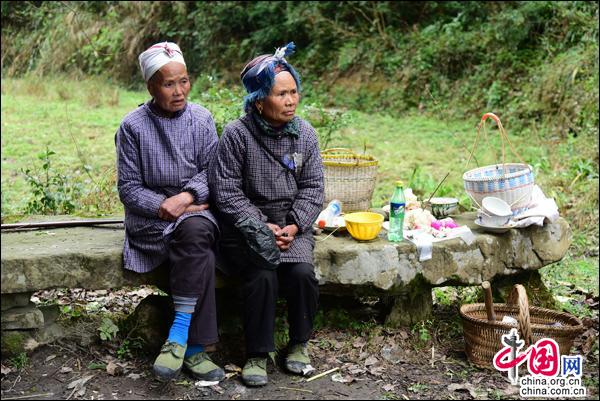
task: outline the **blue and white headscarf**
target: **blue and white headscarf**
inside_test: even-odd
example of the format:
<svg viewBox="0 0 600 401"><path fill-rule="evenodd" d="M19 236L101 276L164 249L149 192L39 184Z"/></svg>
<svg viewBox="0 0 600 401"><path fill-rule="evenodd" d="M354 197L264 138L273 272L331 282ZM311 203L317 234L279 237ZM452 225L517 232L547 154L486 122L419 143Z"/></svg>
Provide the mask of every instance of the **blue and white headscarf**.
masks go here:
<svg viewBox="0 0 600 401"><path fill-rule="evenodd" d="M248 94L244 98L244 110L247 112L251 111L255 102L268 96L274 84L275 75L283 71L287 71L293 76L299 93L301 88L299 75L284 57L293 54L295 50L295 44L291 42L284 47L277 49L274 55L262 55L255 58L246 65L241 73L241 80Z"/></svg>

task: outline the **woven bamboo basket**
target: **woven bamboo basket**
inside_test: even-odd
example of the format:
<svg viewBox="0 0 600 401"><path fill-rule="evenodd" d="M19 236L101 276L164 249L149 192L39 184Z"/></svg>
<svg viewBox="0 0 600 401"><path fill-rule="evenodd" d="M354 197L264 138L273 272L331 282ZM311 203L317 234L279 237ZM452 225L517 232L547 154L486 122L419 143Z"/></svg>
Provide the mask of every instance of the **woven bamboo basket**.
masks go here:
<svg viewBox="0 0 600 401"><path fill-rule="evenodd" d="M488 320L488 313L484 303L462 305L460 309L460 315L462 320L466 354L469 361L479 367L493 369L493 357L502 348L501 337L509 333L515 325L500 322L506 314L518 320L518 329L520 338L525 340L525 347L543 338L552 338L558 343L560 354L569 354L574 341L585 329L580 320L570 314L537 307L529 307L525 287L516 283L506 304L493 304L493 311L497 320L493 321ZM560 322L561 326L549 326Z"/></svg>
<svg viewBox="0 0 600 401"><path fill-rule="evenodd" d="M373 156L367 155L359 155L348 149L342 148L332 148L321 152L324 168L324 179L325 193L324 208L332 199L338 199L342 205L342 211L346 213L360 211L367 211L371 205L371 201L376 182L377 174L378 162Z"/></svg>
<svg viewBox="0 0 600 401"><path fill-rule="evenodd" d="M533 168L522 159L515 151L499 118L492 113L485 113L477 129L477 135L469 158L466 165L468 166L477 145L480 135L480 131L483 127L484 134L487 138L485 122L488 118L494 119L498 126L502 141L502 163L476 168L463 173L464 189L480 210L483 198L490 196L501 198L509 204L514 214L520 213L526 210L531 200L531 196L534 184L534 177ZM507 142L513 153L522 163L505 163L505 149Z"/></svg>

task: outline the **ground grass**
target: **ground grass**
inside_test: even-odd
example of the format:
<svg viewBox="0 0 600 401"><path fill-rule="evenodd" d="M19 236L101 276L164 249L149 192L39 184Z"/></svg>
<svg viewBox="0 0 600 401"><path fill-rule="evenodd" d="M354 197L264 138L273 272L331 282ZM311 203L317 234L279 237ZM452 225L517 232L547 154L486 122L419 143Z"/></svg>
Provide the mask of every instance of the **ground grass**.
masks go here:
<svg viewBox="0 0 600 401"><path fill-rule="evenodd" d="M128 91L99 78L61 76L40 78L2 79L2 136L2 222L9 222L22 217L33 194L23 171L27 169L43 178L43 161L35 156L49 149L57 153L51 157L50 174L64 174L67 186L80 186L75 214L89 216L122 215L123 210L116 193L114 136L122 117L149 98L145 91ZM327 147L348 147L358 153L369 153L379 161L378 180L372 201L373 206L378 207L387 203L396 180L402 180L421 197L428 196L446 173L451 173L436 194L459 197L463 210L471 206L462 186L462 175L467 169L502 161L501 143L497 128L489 126L487 137L482 136L474 153L474 160L467 162L477 134L477 120L450 120L431 115L417 113L396 117L383 114L367 114L350 110L342 111L344 124L324 124L313 118L315 106L308 98L299 114L311 120L321 133L330 129ZM561 281L574 284L598 295L598 152L597 131L583 133L576 137L550 131L542 126L524 131L511 130L512 121L502 121L519 156L507 152L506 160L512 162L520 157L534 167L537 182L548 196L555 197L562 215L573 227L573 244L566 259L543 270L546 280L551 286ZM219 129L238 112L231 91L210 88L203 92L192 92L214 114ZM560 292L563 287L557 285L552 288Z"/></svg>

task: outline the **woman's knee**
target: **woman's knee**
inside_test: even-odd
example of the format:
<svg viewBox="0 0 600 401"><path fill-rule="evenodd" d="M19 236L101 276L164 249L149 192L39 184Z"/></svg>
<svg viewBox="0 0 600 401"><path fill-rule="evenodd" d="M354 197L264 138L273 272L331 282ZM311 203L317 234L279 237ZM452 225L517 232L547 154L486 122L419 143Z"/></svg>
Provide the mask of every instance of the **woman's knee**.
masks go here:
<svg viewBox="0 0 600 401"><path fill-rule="evenodd" d="M245 282L245 286L248 291L253 292L259 291L260 292L276 292L278 287L278 282L277 278L276 271L272 270L262 269L253 269L252 274L247 276Z"/></svg>
<svg viewBox="0 0 600 401"><path fill-rule="evenodd" d="M286 269L286 273L293 282L317 281L316 278L313 265L308 263L295 263L291 264L287 264L278 268L282 268Z"/></svg>
<svg viewBox="0 0 600 401"><path fill-rule="evenodd" d="M180 223L175 233L178 239L191 242L204 241L209 243L212 245L215 241L215 237L216 230L213 223L205 217L197 216L193 216L186 219Z"/></svg>

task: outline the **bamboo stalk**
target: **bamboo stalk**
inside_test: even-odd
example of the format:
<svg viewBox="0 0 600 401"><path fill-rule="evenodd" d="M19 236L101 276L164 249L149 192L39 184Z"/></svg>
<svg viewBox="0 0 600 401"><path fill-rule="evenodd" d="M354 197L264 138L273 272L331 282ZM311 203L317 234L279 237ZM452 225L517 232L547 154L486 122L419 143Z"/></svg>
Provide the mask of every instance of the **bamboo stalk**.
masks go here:
<svg viewBox="0 0 600 401"><path fill-rule="evenodd" d="M307 379L306 382L309 382L317 379L327 375L331 373L339 370L339 367L335 367L337 368L334 368L319 374L314 376Z"/></svg>
<svg viewBox="0 0 600 401"><path fill-rule="evenodd" d="M296 388L288 387L279 387L279 389L289 390L302 392L313 393L313 391L305 389Z"/></svg>
<svg viewBox="0 0 600 401"><path fill-rule="evenodd" d="M32 394L20 396L10 397L2 397L3 400L15 400L31 398L40 397L49 397L54 396L54 393L42 393L38 394Z"/></svg>
<svg viewBox="0 0 600 401"><path fill-rule="evenodd" d="M27 223L23 223L1 224L1 230L10 229L16 230L21 229L46 228L76 227L77 226L89 226L107 224L121 224L125 221L122 219L103 219L99 220L80 220L58 221L37 222Z"/></svg>

